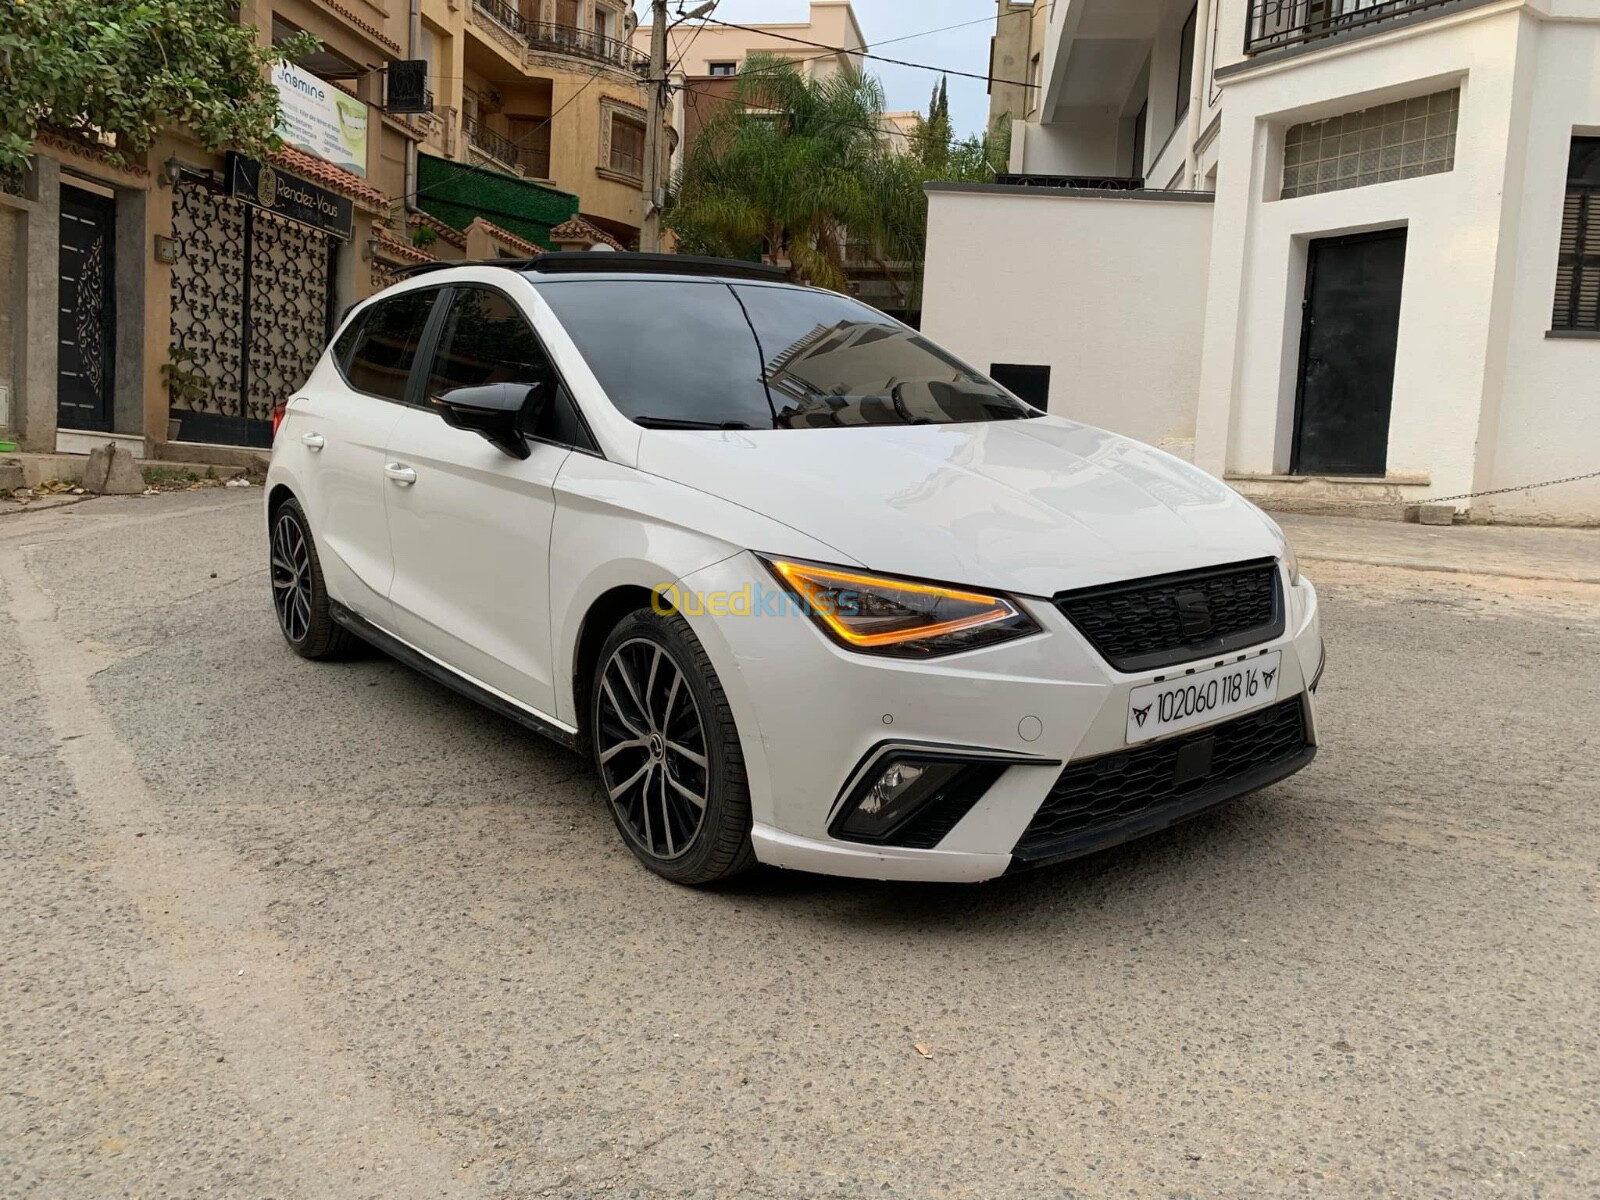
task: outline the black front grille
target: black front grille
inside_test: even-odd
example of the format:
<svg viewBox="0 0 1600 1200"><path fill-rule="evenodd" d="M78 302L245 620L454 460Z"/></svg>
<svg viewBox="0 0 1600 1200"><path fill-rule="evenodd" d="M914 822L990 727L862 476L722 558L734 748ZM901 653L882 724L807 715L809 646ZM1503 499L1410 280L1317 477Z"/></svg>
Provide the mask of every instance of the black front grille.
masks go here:
<svg viewBox="0 0 1600 1200"><path fill-rule="evenodd" d="M1297 697L1211 728L1067 765L1013 852L1019 860L1046 860L1073 856L1163 827L1223 800L1263 786L1304 766L1311 757L1301 697Z"/></svg>
<svg viewBox="0 0 1600 1200"><path fill-rule="evenodd" d="M1282 635L1285 621L1276 560L1264 560L1134 581L1057 595L1056 606L1114 667L1123 672L1142 672L1222 654L1265 642Z"/></svg>

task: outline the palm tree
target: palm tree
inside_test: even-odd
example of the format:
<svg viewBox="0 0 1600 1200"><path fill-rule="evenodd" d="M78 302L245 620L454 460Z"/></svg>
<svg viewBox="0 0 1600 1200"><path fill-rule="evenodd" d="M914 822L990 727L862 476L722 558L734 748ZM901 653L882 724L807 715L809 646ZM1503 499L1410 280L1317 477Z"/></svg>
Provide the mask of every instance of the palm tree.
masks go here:
<svg viewBox="0 0 1600 1200"><path fill-rule="evenodd" d="M875 78L850 70L812 79L779 57L753 56L743 66L725 103L705 122L675 182L673 205L667 220L683 252L787 262L798 278L839 291L847 290L846 257L851 250L867 257L893 286L908 310L915 311L925 244L927 207L923 184L932 179L990 181L1005 165L1008 137L987 134L958 141L952 135L946 84L935 86L928 117L913 134L911 153L893 153L884 134L882 89Z"/></svg>
<svg viewBox="0 0 1600 1200"><path fill-rule="evenodd" d="M799 277L841 291L846 285L844 266L846 238L871 238L881 233L881 117L884 96L876 79L850 70L814 78L803 75L791 64L773 57L751 56L735 79L729 98L703 126L676 182L674 208L668 220L683 249L743 257L757 250L770 261L787 261Z"/></svg>

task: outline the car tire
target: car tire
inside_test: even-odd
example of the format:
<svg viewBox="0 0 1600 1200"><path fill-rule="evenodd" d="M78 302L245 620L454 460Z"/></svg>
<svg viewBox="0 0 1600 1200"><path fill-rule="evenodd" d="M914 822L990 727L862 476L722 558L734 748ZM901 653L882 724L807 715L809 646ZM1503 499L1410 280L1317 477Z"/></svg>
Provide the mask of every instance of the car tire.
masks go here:
<svg viewBox="0 0 1600 1200"><path fill-rule="evenodd" d="M728 700L698 639L682 616L641 609L624 618L608 636L597 659L589 695L589 738L602 791L623 841L646 867L669 881L692 886L712 883L744 872L757 864L750 838L752 820L747 775L738 733Z"/></svg>
<svg viewBox="0 0 1600 1200"><path fill-rule="evenodd" d="M282 635L296 654L309 659L329 659L347 655L356 639L333 620L326 587L310 526L299 503L291 498L274 510L269 529L269 574L274 608Z"/></svg>

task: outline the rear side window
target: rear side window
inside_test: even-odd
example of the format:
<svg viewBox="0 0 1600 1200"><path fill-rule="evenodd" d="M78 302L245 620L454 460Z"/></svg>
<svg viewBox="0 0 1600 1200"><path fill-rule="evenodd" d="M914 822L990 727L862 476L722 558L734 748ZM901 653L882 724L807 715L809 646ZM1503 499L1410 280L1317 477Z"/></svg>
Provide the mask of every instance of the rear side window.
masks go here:
<svg viewBox="0 0 1600 1200"><path fill-rule="evenodd" d="M365 324L368 312L364 311L354 317L335 341L332 348L332 358L341 372L346 372L354 349Z"/></svg>
<svg viewBox="0 0 1600 1200"><path fill-rule="evenodd" d="M345 370L346 379L354 389L398 402L405 399L410 371L437 294L437 288L406 293L376 302L367 312Z"/></svg>

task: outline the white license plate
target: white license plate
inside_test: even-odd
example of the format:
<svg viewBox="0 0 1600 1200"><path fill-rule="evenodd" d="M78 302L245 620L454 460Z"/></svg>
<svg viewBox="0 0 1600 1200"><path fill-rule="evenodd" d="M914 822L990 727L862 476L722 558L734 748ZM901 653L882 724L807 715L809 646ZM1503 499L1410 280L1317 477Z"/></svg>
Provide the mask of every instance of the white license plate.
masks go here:
<svg viewBox="0 0 1600 1200"><path fill-rule="evenodd" d="M1222 667L1139 687L1130 694L1126 741L1131 745L1205 724L1270 704L1277 699L1282 652L1274 652Z"/></svg>

